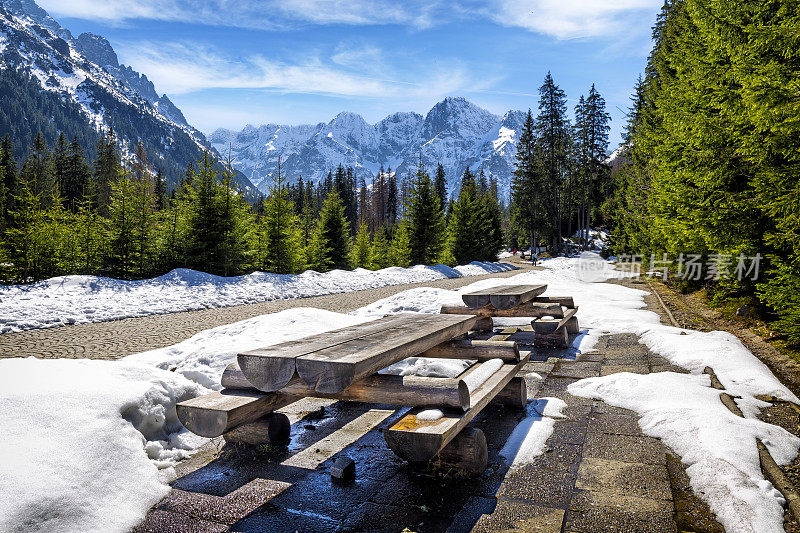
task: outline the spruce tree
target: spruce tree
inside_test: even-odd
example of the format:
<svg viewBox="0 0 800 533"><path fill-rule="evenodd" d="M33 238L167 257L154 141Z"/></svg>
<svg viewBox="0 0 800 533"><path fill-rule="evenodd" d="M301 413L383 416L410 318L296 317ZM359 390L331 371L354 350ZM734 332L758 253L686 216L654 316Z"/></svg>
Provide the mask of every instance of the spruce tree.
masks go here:
<svg viewBox="0 0 800 533"><path fill-rule="evenodd" d="M389 251L389 260L392 265L404 268L412 266L410 242L410 231L406 222L402 222L395 230Z"/></svg>
<svg viewBox="0 0 800 533"><path fill-rule="evenodd" d="M441 209L444 212L447 202L447 185L444 168L442 164L438 162L435 177L435 188L437 196L439 200Z"/></svg>
<svg viewBox="0 0 800 533"><path fill-rule="evenodd" d="M62 200L65 206L73 212L77 212L80 204L83 199L92 197L90 168L83 150L76 136L69 145L65 158L66 166L62 175L61 188Z"/></svg>
<svg viewBox="0 0 800 533"><path fill-rule="evenodd" d="M116 137L114 133L113 129L109 129L98 141L97 152L97 157L94 163L93 170L93 181L98 209L101 215L106 216L111 202L111 188L118 178L120 173L120 156Z"/></svg>
<svg viewBox="0 0 800 533"><path fill-rule="evenodd" d="M319 271L327 271L333 269L349 269L350 241L350 230L349 223L345 215L345 209L336 187L329 194L325 202L312 239L307 260L312 268Z"/></svg>
<svg viewBox="0 0 800 533"><path fill-rule="evenodd" d="M366 223L362 223L358 230L352 246L350 262L354 268L372 268L372 263L371 253L372 244L370 241L370 234Z"/></svg>
<svg viewBox="0 0 800 533"><path fill-rule="evenodd" d="M17 166L14 157L14 150L13 143L10 136L6 135L0 142L0 203L0 229L9 225L11 221L11 213L15 207L14 201L15 195L18 191L17 174Z"/></svg>
<svg viewBox="0 0 800 533"><path fill-rule="evenodd" d="M270 194L265 204L265 212L264 221L267 246L262 268L267 271L280 274L287 274L296 272L303 263L300 247L301 238L299 233L293 204L289 199L288 189L281 171L281 165L279 159L277 174L270 188Z"/></svg>
<svg viewBox="0 0 800 533"><path fill-rule="evenodd" d="M459 194L453 205L448 235L448 246L450 257L457 264L464 264L480 259L483 253L479 236L484 229L481 225L480 206L476 183L472 173L468 167L463 174Z"/></svg>
<svg viewBox="0 0 800 533"><path fill-rule="evenodd" d="M410 257L412 264L421 264L426 265L438 263L443 253L444 229L443 214L435 188L424 166L420 155L417 169L410 187L410 194L407 221L409 236Z"/></svg>
<svg viewBox="0 0 800 533"><path fill-rule="evenodd" d="M386 228L382 226L377 229L373 238L372 247L370 254L370 268L374 270L382 269L391 266L389 247L388 234Z"/></svg>

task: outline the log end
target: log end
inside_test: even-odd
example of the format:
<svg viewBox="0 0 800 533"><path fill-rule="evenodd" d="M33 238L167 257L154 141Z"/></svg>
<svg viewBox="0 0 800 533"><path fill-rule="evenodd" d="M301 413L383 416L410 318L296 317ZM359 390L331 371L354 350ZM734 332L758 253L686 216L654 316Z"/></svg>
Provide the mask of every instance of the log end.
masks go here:
<svg viewBox="0 0 800 533"><path fill-rule="evenodd" d="M287 385L295 374L295 359L291 358L273 357L266 356L251 352L245 352L237 356L239 366L246 381L259 390L266 392L273 392L281 389Z"/></svg>
<svg viewBox="0 0 800 533"><path fill-rule="evenodd" d="M270 413L254 421L240 425L223 434L225 441L231 443L254 446L258 445L273 444L283 444L288 443L291 426L289 419L284 413Z"/></svg>
<svg viewBox="0 0 800 533"><path fill-rule="evenodd" d="M226 412L203 410L199 410L184 402L176 404L177 416L182 425L191 432L204 437L211 438L221 436L228 428L228 417Z"/></svg>
<svg viewBox="0 0 800 533"><path fill-rule="evenodd" d="M449 443L442 449L435 461L437 466L455 468L466 472L472 475L479 475L486 469L488 462L488 447L484 433L478 428L468 427L463 430Z"/></svg>
<svg viewBox="0 0 800 533"><path fill-rule="evenodd" d="M341 364L334 361L330 361L298 358L296 361L296 368L299 376L308 387L320 393L327 394L335 394L343 391L355 381L355 376L353 367L348 364Z"/></svg>

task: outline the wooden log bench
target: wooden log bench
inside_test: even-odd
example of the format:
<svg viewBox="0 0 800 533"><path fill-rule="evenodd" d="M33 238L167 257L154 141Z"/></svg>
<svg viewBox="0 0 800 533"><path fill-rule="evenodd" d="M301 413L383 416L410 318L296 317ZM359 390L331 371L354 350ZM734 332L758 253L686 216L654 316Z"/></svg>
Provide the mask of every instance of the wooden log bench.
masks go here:
<svg viewBox="0 0 800 533"><path fill-rule="evenodd" d="M534 346L541 348L566 348L569 343L569 335L575 335L580 331L576 315L577 309L571 296L540 296L546 289L547 285L512 285L494 287L461 295L465 305L443 305L440 310L440 314L461 315L472 315L490 319L499 318L531 317L534 333Z"/></svg>
<svg viewBox="0 0 800 533"><path fill-rule="evenodd" d="M226 441L248 444L265 443L288 436L288 418L275 411L306 396L370 403L380 403L417 408L427 407L445 410L451 418L454 412L464 413L465 419L448 430L438 454L489 401L516 408L524 408L528 398L524 380L516 379L511 369L519 369L527 359L527 353L522 354L514 341L484 341L461 338L485 321L476 315L425 315L405 313L386 317L370 322L240 354L237 362L228 366L221 377L223 390L177 404L178 419L191 431L205 437L223 436ZM454 378L391 375L377 372L403 359L414 356L465 359L475 361L465 372ZM459 447L469 443L480 448L481 436L470 430L470 435L456 441L442 457L452 459L465 455ZM465 469L473 472L475 460Z"/></svg>

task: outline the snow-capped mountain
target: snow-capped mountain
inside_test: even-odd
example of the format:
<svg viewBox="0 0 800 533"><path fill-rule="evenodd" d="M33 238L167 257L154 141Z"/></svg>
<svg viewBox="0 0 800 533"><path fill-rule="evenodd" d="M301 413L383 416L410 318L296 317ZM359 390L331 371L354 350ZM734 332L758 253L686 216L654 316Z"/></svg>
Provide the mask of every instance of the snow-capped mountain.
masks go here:
<svg viewBox="0 0 800 533"><path fill-rule="evenodd" d="M42 122L36 113L58 110L52 117L47 117L45 137L52 137L60 130L81 137L90 153L99 133L113 126L125 153L131 153L139 139L144 143L150 162L162 171L170 182L177 183L189 162L200 159L206 140L202 133L189 125L181 112L165 95L159 96L151 80L129 67L119 63L116 53L104 37L85 32L75 38L69 30L62 27L32 0L0 0L0 71L21 73L15 80L18 91L33 90L46 105L33 106L13 91L3 95L5 106L15 106L22 110L8 126L17 129L19 145L29 141L31 133L20 126L20 118L41 129ZM254 187L242 174L236 179L241 188L255 192Z"/></svg>
<svg viewBox="0 0 800 533"><path fill-rule="evenodd" d="M244 173L260 190L267 192L277 168L278 156L282 158L282 170L291 182L301 176L316 182L340 164L353 167L358 175L369 183L381 166L390 167L401 175L416 168L421 154L425 166L433 173L438 162L444 166L450 190L457 190L460 178L467 166L476 172L483 170L497 178L499 189L504 195L508 194L514 169L517 136L520 132L526 114L520 111L510 111L500 118L462 98L448 97L434 106L425 116L409 112L395 113L371 126L358 114L342 112L327 123L299 126L264 125L257 128L249 125L239 132L219 128L210 136L211 143L220 153L227 154L229 149L236 168Z"/></svg>

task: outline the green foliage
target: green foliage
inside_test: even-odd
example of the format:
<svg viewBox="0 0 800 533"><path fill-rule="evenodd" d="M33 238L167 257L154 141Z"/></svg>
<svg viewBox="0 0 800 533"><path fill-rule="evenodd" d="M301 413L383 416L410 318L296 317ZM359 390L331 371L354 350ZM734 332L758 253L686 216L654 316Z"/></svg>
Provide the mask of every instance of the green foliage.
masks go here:
<svg viewBox="0 0 800 533"><path fill-rule="evenodd" d="M349 269L350 235L350 226L345 214L345 209L337 190L334 188L330 193L325 201L322 212L310 244L307 260L312 269L324 272L333 269Z"/></svg>
<svg viewBox="0 0 800 533"><path fill-rule="evenodd" d="M372 248L369 231L366 224L361 224L357 232L351 251L351 256L350 263L355 268L372 268L372 260L371 256Z"/></svg>
<svg viewBox="0 0 800 533"><path fill-rule="evenodd" d="M682 253L748 255L760 252L769 258L760 281L730 279L714 287L715 295L757 293L761 301L780 315L774 326L794 343L800 343L800 303L797 296L800 273L800 133L800 49L796 30L800 21L800 4L786 0L727 2L719 0L679 0L665 3L654 30L655 46L649 58L644 79L637 84L626 134L628 164L615 177L619 190L608 207L613 216L617 251L647 254L665 252L674 257Z"/></svg>
<svg viewBox="0 0 800 533"><path fill-rule="evenodd" d="M444 241L444 228L443 213L433 183L423 165L421 157L411 185L410 196L407 218L407 225L409 241L410 260L412 264L423 264L428 265L438 263L441 255Z"/></svg>
<svg viewBox="0 0 800 533"><path fill-rule="evenodd" d="M396 228L389 250L389 262L393 265L405 268L412 267L410 243L410 231L407 223L403 222Z"/></svg>
<svg viewBox="0 0 800 533"><path fill-rule="evenodd" d="M270 195L265 204L265 210L263 234L266 241L266 251L261 262L261 270L282 274L295 273L302 267L303 259L300 246L301 236L299 231L297 218L294 213L294 207L288 196L288 191L281 173L279 164L277 177L270 190Z"/></svg>
<svg viewBox="0 0 800 533"><path fill-rule="evenodd" d="M390 244L387 237L387 230L383 227L379 227L373 238L372 247L370 254L370 268L374 270L386 268L392 265L390 258Z"/></svg>

